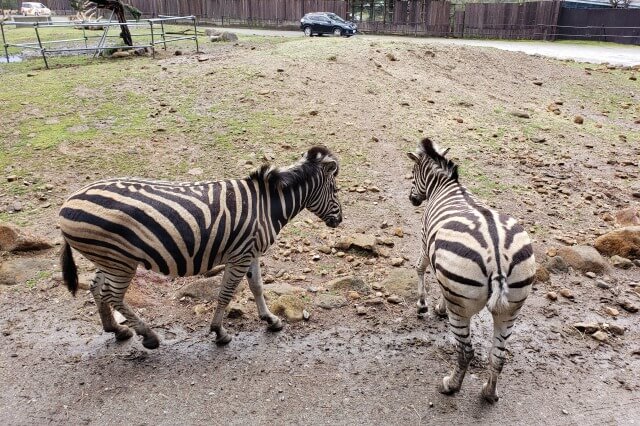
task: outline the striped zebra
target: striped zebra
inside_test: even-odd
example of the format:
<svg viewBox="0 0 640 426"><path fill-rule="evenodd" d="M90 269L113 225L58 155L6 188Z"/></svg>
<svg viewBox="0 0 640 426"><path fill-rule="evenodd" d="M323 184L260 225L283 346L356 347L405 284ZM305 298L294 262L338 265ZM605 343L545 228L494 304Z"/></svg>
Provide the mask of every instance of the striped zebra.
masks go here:
<svg viewBox="0 0 640 426"><path fill-rule="evenodd" d="M463 186L458 182L458 167L445 157L447 151L442 152L430 139L423 139L416 153L409 152L408 156L415 163L413 167L413 183L409 199L415 207L427 200L423 220L421 253L417 265L419 301L418 312L421 317L427 310L425 298L425 270L429 264L440 286L441 297L435 308L438 315L448 314L450 329L457 343L458 361L451 375L444 378L440 387L441 393L452 394L459 390L468 366L474 355L470 333L470 318L486 306L493 316L494 334L489 363L490 375L482 390L483 397L490 403L497 401L496 384L506 358L505 348L506 340L510 337L515 320L530 291L536 268L532 247L528 235L515 219L492 210L481 203Z"/></svg>
<svg viewBox="0 0 640 426"><path fill-rule="evenodd" d="M268 331L279 331L282 327L282 321L270 312L264 300L259 259L274 242L281 229L305 207L333 228L342 222L341 206L336 193L336 178L339 167L337 158L325 147L313 147L305 153L300 161L286 168L275 168L265 165L245 179L188 183L176 183L137 179L114 179L95 182L81 189L66 200L60 211L60 226L64 240L61 256L63 276L69 290L75 295L78 285L77 269L72 256L71 247L94 263L98 270L90 287L105 331L115 333L116 340L125 340L134 335L129 327L118 324L112 315L112 307L122 313L138 335L143 336L142 346L153 350L159 346L159 338L122 299L140 263L146 268L172 277L202 274L221 264L225 265L218 302L210 328L216 335L216 344L227 344L231 339L222 324L224 312L242 278L246 275L257 305L259 316L268 323Z"/></svg>

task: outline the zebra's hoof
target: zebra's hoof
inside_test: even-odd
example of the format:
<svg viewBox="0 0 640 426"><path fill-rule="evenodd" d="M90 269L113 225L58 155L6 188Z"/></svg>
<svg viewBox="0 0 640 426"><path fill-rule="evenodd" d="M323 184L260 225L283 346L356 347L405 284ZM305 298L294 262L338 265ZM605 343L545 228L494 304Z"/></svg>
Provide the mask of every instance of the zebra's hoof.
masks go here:
<svg viewBox="0 0 640 426"><path fill-rule="evenodd" d="M155 349L159 347L159 338L154 334L147 334L144 338L142 342L142 345L147 349Z"/></svg>
<svg viewBox="0 0 640 426"><path fill-rule="evenodd" d="M446 395L452 395L456 393L459 389L456 389L449 386L450 378L448 376L444 378L443 379L438 388L439 392Z"/></svg>
<svg viewBox="0 0 640 426"><path fill-rule="evenodd" d="M492 404L496 403L499 399L498 395L494 392L491 392L487 390L489 385L485 383L482 389L481 394L484 400L490 404Z"/></svg>
<svg viewBox="0 0 640 426"><path fill-rule="evenodd" d="M132 331L129 327L123 327L125 326L121 327L116 331L115 332L115 337L117 341L124 341L129 339L133 336L133 332Z"/></svg>
<svg viewBox="0 0 640 426"><path fill-rule="evenodd" d="M283 323L280 318L276 318L274 321L267 326L267 330L271 332L277 332L283 329Z"/></svg>
<svg viewBox="0 0 640 426"><path fill-rule="evenodd" d="M417 310L417 312L418 316L422 318L424 314L425 314L428 312L428 308L425 304L425 306L422 306L418 305Z"/></svg>
<svg viewBox="0 0 640 426"><path fill-rule="evenodd" d="M223 346L228 344L232 339L232 337L228 334L224 333L226 334L220 335L219 334L215 341L215 343L219 346Z"/></svg>

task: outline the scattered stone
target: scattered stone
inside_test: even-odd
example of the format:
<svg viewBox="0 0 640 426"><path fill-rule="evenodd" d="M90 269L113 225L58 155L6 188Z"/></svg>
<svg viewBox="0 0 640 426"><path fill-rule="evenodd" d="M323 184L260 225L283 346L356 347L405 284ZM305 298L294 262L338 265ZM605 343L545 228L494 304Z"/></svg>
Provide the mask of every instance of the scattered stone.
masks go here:
<svg viewBox="0 0 640 426"><path fill-rule="evenodd" d="M617 225L623 227L632 226L636 226L640 225L640 208L630 207L619 211L615 213L615 220Z"/></svg>
<svg viewBox="0 0 640 426"><path fill-rule="evenodd" d="M395 55L392 53L390 52L386 54L387 59L390 61L397 61L397 59Z"/></svg>
<svg viewBox="0 0 640 426"><path fill-rule="evenodd" d="M323 284L324 287L330 290L335 292L350 291L355 291L361 294L369 294L370 291L366 283L361 278L353 276L346 276L348 277L343 277L332 280Z"/></svg>
<svg viewBox="0 0 640 426"><path fill-rule="evenodd" d="M342 296L329 293L324 293L318 295L315 301L315 305L321 308L326 309L330 309L339 308L344 306L348 304L347 299Z"/></svg>
<svg viewBox="0 0 640 426"><path fill-rule="evenodd" d="M553 301L557 300L558 296L556 292L552 291L551 291L546 294L546 296L547 298Z"/></svg>
<svg viewBox="0 0 640 426"><path fill-rule="evenodd" d="M538 282L548 282L550 279L550 275L548 270L542 265L538 265L535 274L535 281Z"/></svg>
<svg viewBox="0 0 640 426"><path fill-rule="evenodd" d="M391 265L395 267L399 267L403 265L405 260L402 258L397 257L395 258L391 258L390 261Z"/></svg>
<svg viewBox="0 0 640 426"><path fill-rule="evenodd" d="M206 300L208 301L216 299L219 291L218 284L215 279L207 278L203 278L187 284L177 291L175 297L179 299L186 296L198 300Z"/></svg>
<svg viewBox="0 0 640 426"><path fill-rule="evenodd" d="M605 289L609 289L610 287L610 285L608 283L603 280L599 279L596 280L596 285L598 288Z"/></svg>
<svg viewBox="0 0 640 426"><path fill-rule="evenodd" d="M601 273L608 271L610 267L608 263L600 254L597 250L590 246L566 246L558 248L558 255L564 259L568 265L579 271L584 273L588 272Z"/></svg>
<svg viewBox="0 0 640 426"><path fill-rule="evenodd" d="M610 258L611 264L615 267L622 269L628 269L634 266L634 263L630 260L617 255L615 255Z"/></svg>
<svg viewBox="0 0 640 426"><path fill-rule="evenodd" d="M310 313L305 309L304 308L302 312L303 316L303 320L308 321L310 318Z"/></svg>
<svg viewBox="0 0 640 426"><path fill-rule="evenodd" d="M404 236L404 232L402 227L398 227L394 229L394 234L396 237L403 238Z"/></svg>
<svg viewBox="0 0 640 426"><path fill-rule="evenodd" d="M324 245L317 248L318 251L324 254L331 254L331 247Z"/></svg>
<svg viewBox="0 0 640 426"><path fill-rule="evenodd" d="M593 279L594 277L595 279L597 275L593 272L589 271L585 273L585 277L586 276Z"/></svg>
<svg viewBox="0 0 640 426"><path fill-rule="evenodd" d="M640 226L631 226L614 230L606 234L599 237L595 240L594 247L601 253L607 256L612 256L617 255L629 259L636 259L640 258Z"/></svg>
<svg viewBox="0 0 640 426"><path fill-rule="evenodd" d="M569 272L569 266L563 257L559 256L555 256L549 258L545 263L544 267L546 267L547 271L554 274L565 273Z"/></svg>
<svg viewBox="0 0 640 426"><path fill-rule="evenodd" d="M579 322L574 324L573 323L573 327L577 329L579 331L588 334L596 333L595 332L600 330L600 326L598 323L592 322Z"/></svg>
<svg viewBox="0 0 640 426"><path fill-rule="evenodd" d="M27 231L11 225L0 224L0 251L16 252L25 251L32 251L48 249L52 247L50 243L43 239L34 235Z"/></svg>
<svg viewBox="0 0 640 426"><path fill-rule="evenodd" d="M272 293L279 296L285 295L289 295L297 293L301 293L304 292L304 289L291 285L287 283L275 283L269 284L264 286L265 293Z"/></svg>
<svg viewBox="0 0 640 426"><path fill-rule="evenodd" d="M119 51L121 50L114 52L111 55L112 58L123 58L131 56L131 53L128 51Z"/></svg>
<svg viewBox="0 0 640 426"><path fill-rule="evenodd" d="M201 316L207 313L208 309L206 304L198 304L193 307L193 309L194 313L198 316Z"/></svg>
<svg viewBox="0 0 640 426"><path fill-rule="evenodd" d="M367 312L367 308L361 305L357 305L359 306L356 306L356 314L359 315L365 315Z"/></svg>
<svg viewBox="0 0 640 426"><path fill-rule="evenodd" d="M619 311L617 309L607 306L604 309L605 312L609 315L614 317L619 315Z"/></svg>
<svg viewBox="0 0 640 426"><path fill-rule="evenodd" d="M575 124L583 124L584 122L584 118L580 115L576 115L573 120Z"/></svg>
<svg viewBox="0 0 640 426"><path fill-rule="evenodd" d="M227 310L227 314L228 318L234 319L235 318L240 318L244 316L245 314L244 306L236 302L232 302L228 305Z"/></svg>
<svg viewBox="0 0 640 426"><path fill-rule="evenodd" d="M609 324L608 326L608 330L614 334L620 336L624 335L625 331L624 327L621 326L616 324Z"/></svg>
<svg viewBox="0 0 640 426"><path fill-rule="evenodd" d="M387 302L394 304L398 304L402 303L403 299L399 296L394 294L387 297Z"/></svg>
<svg viewBox="0 0 640 426"><path fill-rule="evenodd" d="M381 298L383 297L374 297L364 301L365 304L368 305L380 305L384 303L384 300Z"/></svg>
<svg viewBox="0 0 640 426"><path fill-rule="evenodd" d="M295 322L303 320L304 316L303 312L304 308L304 303L299 297L293 294L286 294L279 297L270 304L270 309L274 314L284 316L285 319L290 322Z"/></svg>
<svg viewBox="0 0 640 426"><path fill-rule="evenodd" d="M527 113L519 111L512 111L511 114L512 115L516 117L527 119L531 118L529 117L531 116Z"/></svg>
<svg viewBox="0 0 640 426"><path fill-rule="evenodd" d="M12 205L12 210L15 212L19 212L23 210L23 206L21 202L17 201L15 201Z"/></svg>
<svg viewBox="0 0 640 426"><path fill-rule="evenodd" d="M566 288L564 288L559 291L559 293L560 295L566 298L570 299L574 299L574 296L570 289Z"/></svg>
<svg viewBox="0 0 640 426"><path fill-rule="evenodd" d="M9 175L11 176L7 176L7 182L13 182L17 180L18 178L18 176L14 175Z"/></svg>
<svg viewBox="0 0 640 426"><path fill-rule="evenodd" d="M629 300L623 300L619 302L619 306L631 313L635 313L638 312L639 308Z"/></svg>
<svg viewBox="0 0 640 426"><path fill-rule="evenodd" d="M604 342L607 341L608 337L606 333L600 330L592 334L591 337L600 342Z"/></svg>
<svg viewBox="0 0 640 426"><path fill-rule="evenodd" d="M381 290L386 289L391 294L395 294L407 299L409 299L417 296L417 285L418 281L416 272L412 269L402 268L397 269L392 269L386 279L379 283L373 284L372 287L375 290Z"/></svg>
<svg viewBox="0 0 640 426"><path fill-rule="evenodd" d="M533 81L533 84L537 86L542 86L543 82L541 81Z"/></svg>
<svg viewBox="0 0 640 426"><path fill-rule="evenodd" d="M361 298L361 294L356 291L350 290L347 294L348 299L353 300L357 300Z"/></svg>

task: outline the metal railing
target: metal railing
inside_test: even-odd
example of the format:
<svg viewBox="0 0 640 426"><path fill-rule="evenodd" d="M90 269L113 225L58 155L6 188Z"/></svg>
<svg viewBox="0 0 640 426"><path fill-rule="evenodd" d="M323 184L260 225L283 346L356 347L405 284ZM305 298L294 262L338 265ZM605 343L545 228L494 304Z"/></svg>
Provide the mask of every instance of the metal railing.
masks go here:
<svg viewBox="0 0 640 426"><path fill-rule="evenodd" d="M94 57L105 50L122 49L151 49L154 58L156 45L162 45L165 51L168 43L176 42L182 40L195 40L196 50L199 50L197 25L196 16L165 16L137 21L118 22L112 21L113 13L108 21L35 22L31 24L35 31L36 41L24 43L8 43L5 26L22 26L26 24L13 21L0 21L0 28L6 61L10 62L9 47L27 50L34 50L39 52L43 59L47 69L49 69L47 55L75 52L82 52L93 53ZM82 30L82 38L52 40L44 41L41 32L52 28L73 28ZM116 27L125 26L129 27L134 42L134 46L107 44L107 40L120 38L120 36L109 35L110 27ZM186 22L193 25L194 35L170 35L165 30L165 23ZM87 28L102 27L103 33L98 36L87 35ZM98 38L97 45L90 46L89 41ZM145 37L145 42L135 43L136 38ZM57 47L63 43L64 47ZM140 32L135 29L147 31Z"/></svg>

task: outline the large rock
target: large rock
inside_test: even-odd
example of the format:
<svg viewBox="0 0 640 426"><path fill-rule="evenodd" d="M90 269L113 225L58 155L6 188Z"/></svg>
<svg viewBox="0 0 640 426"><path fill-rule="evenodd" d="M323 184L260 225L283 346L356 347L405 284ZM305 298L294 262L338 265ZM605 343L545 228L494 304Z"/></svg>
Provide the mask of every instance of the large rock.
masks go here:
<svg viewBox="0 0 640 426"><path fill-rule="evenodd" d="M287 294L279 297L269 304L270 309L274 314L282 316L289 322L296 322L304 319L304 302L297 295Z"/></svg>
<svg viewBox="0 0 640 426"><path fill-rule="evenodd" d="M194 299L210 301L217 298L219 290L219 284L217 280L210 278L203 278L187 284L181 288L176 293L176 298L186 297L190 297Z"/></svg>
<svg viewBox="0 0 640 426"><path fill-rule="evenodd" d="M358 277L352 276L346 276L348 277L343 277L332 280L324 284L323 286L328 289L335 292L351 291L355 291L361 294L369 294L370 290L366 283L362 279Z"/></svg>
<svg viewBox="0 0 640 426"><path fill-rule="evenodd" d="M631 226L640 226L640 209L635 207L630 207L619 211L615 213L615 220L617 225L622 227Z"/></svg>
<svg viewBox="0 0 640 426"><path fill-rule="evenodd" d="M337 241L334 246L337 250L345 251L351 249L358 249L369 252L373 253L377 253L376 246L377 242L375 236L371 235L363 234L355 234L349 237L344 237Z"/></svg>
<svg viewBox="0 0 640 426"><path fill-rule="evenodd" d="M238 39L237 35L235 33L227 32L226 31L217 35L213 35L209 37L212 42L225 41L237 41Z"/></svg>
<svg viewBox="0 0 640 426"><path fill-rule="evenodd" d="M617 255L629 259L640 259L640 226L631 226L629 227L621 228L610 232L597 238L594 244L595 248L601 253L607 256L612 256Z"/></svg>
<svg viewBox="0 0 640 426"><path fill-rule="evenodd" d="M323 293L318 295L315 301L316 306L326 309L331 309L338 308L344 306L348 303L347 299L343 296L333 294L329 293Z"/></svg>
<svg viewBox="0 0 640 426"><path fill-rule="evenodd" d="M399 268L401 269L395 269L390 272L387 278L379 284L390 293L406 298L409 297L417 297L418 278L415 269ZM433 279L432 275L427 274L425 279L427 280L427 285L432 285L436 287L438 286Z"/></svg>
<svg viewBox="0 0 640 426"><path fill-rule="evenodd" d="M21 257L0 262L0 286L8 286L28 283L31 279L34 284L40 279L49 276L51 271L55 269L57 261L53 260L25 257Z"/></svg>
<svg viewBox="0 0 640 426"><path fill-rule="evenodd" d="M548 258L544 265L544 266L549 272L554 274L565 273L569 272L569 266L565 260L562 256L556 256Z"/></svg>
<svg viewBox="0 0 640 426"><path fill-rule="evenodd" d="M30 251L47 249L53 247L49 242L26 231L11 225L0 224L0 251L16 252L23 251Z"/></svg>
<svg viewBox="0 0 640 426"><path fill-rule="evenodd" d="M608 271L610 267L608 263L600 254L597 250L590 246L564 246L557 249L558 256L562 257L567 264L575 269L584 273L589 272L593 272L599 274Z"/></svg>

